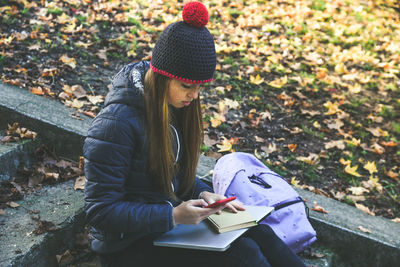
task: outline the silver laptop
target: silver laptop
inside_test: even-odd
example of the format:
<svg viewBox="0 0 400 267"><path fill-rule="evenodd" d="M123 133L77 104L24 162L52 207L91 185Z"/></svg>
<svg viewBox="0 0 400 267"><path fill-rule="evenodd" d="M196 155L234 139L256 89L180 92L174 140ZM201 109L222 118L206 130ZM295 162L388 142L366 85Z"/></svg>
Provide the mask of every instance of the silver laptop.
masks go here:
<svg viewBox="0 0 400 267"><path fill-rule="evenodd" d="M249 228L240 229L219 234L215 231L211 229L207 222L203 221L197 225L189 225L181 224L170 231L165 233L153 241L153 245L159 246L194 249L216 251L224 251L228 249L231 243L247 231ZM254 216L258 222L271 213L274 209L273 207L257 206L246 206L246 210Z"/></svg>

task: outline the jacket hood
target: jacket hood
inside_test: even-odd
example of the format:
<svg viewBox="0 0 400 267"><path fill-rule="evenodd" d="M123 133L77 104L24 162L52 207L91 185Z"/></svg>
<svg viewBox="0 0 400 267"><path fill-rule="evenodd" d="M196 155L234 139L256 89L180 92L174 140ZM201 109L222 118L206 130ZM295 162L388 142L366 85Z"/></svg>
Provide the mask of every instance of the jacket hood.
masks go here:
<svg viewBox="0 0 400 267"><path fill-rule="evenodd" d="M141 61L143 62L132 63L125 66L115 75L112 81L111 86L109 92L106 97L104 105L107 106L116 103L125 104L129 106L134 106L135 108L144 109L144 88L143 83L145 75L150 66L149 61Z"/></svg>

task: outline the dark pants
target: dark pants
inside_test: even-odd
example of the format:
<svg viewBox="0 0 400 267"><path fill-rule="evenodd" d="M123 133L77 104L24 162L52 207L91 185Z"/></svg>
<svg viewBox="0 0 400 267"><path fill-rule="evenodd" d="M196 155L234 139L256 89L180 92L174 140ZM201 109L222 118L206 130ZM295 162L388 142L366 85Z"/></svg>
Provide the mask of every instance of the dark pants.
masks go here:
<svg viewBox="0 0 400 267"><path fill-rule="evenodd" d="M221 267L225 266L240 267L276 266L289 267L305 266L297 256L278 238L270 227L265 225L259 225L252 228L234 242L227 251L221 252L217 252L187 249L161 247L153 246L152 240L142 240L120 251L108 254L99 254L100 260L103 267L128 267L172 266L177 267L181 266L198 267Z"/></svg>

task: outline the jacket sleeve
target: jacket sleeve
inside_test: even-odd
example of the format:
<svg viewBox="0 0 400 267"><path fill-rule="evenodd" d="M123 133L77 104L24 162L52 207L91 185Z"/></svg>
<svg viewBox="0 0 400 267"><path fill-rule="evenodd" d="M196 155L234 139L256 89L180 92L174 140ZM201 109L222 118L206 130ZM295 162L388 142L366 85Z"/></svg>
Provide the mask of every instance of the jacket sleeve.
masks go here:
<svg viewBox="0 0 400 267"><path fill-rule="evenodd" d="M203 191L214 192L212 188L205 183L200 179L197 177L196 176L194 188L193 198L199 198L199 196Z"/></svg>
<svg viewBox="0 0 400 267"><path fill-rule="evenodd" d="M100 230L111 232L125 233L134 232L148 233L165 232L173 228L172 206L166 202L153 204L134 202L124 200L125 192L124 184L129 174L130 164L136 145L134 135L135 129L134 122L125 121L111 117L106 114L102 114L95 118L89 130L84 146L85 168L85 173L87 180L85 191L85 208L86 218L89 224Z"/></svg>

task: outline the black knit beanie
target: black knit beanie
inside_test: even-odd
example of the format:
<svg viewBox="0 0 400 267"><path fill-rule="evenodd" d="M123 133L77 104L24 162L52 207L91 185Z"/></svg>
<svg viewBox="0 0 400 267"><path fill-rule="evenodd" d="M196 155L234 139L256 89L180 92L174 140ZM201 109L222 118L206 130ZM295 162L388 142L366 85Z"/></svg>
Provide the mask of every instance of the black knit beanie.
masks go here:
<svg viewBox="0 0 400 267"><path fill-rule="evenodd" d="M182 16L184 21L173 23L167 26L161 34L153 50L150 66L153 71L168 77L188 83L195 84L208 82L212 80L216 65L216 52L213 37L205 26L208 22L208 12L205 6L199 2L190 2L184 6Z"/></svg>

